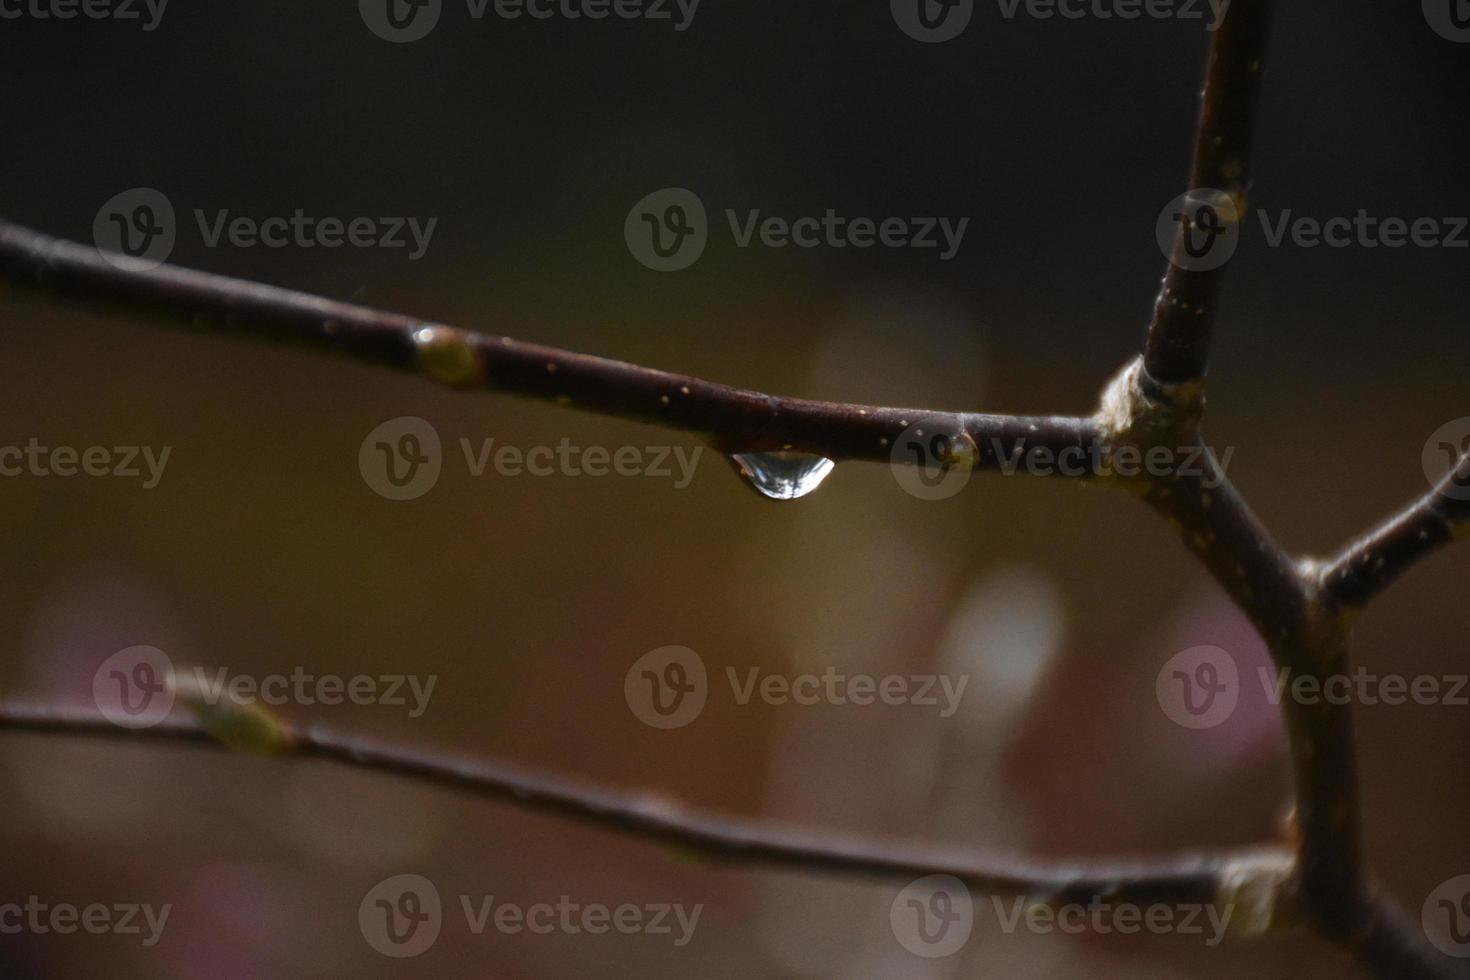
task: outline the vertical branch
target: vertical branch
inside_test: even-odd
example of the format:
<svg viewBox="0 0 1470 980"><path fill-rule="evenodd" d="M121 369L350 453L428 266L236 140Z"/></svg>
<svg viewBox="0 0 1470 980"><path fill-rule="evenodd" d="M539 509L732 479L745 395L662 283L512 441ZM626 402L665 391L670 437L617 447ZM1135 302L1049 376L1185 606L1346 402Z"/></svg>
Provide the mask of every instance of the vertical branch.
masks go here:
<svg viewBox="0 0 1470 980"><path fill-rule="evenodd" d="M1212 38L1190 178L1190 189L1215 189L1230 195L1237 220L1246 210L1250 154L1264 51L1272 0L1234 0ZM1223 268L1191 270L1184 268L1186 226L1177 227L1172 258L1155 305L1145 356L1146 377L1159 384L1174 385L1196 381L1204 377Z"/></svg>

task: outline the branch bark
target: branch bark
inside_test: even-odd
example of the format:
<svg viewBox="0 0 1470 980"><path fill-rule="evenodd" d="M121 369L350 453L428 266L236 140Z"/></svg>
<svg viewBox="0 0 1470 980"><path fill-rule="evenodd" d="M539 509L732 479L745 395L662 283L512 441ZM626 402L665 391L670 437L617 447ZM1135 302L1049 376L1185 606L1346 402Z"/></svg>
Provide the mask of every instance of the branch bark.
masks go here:
<svg viewBox="0 0 1470 980"><path fill-rule="evenodd" d="M1470 520L1470 454L1464 454L1456 466L1430 492L1348 547L1321 570L1323 587L1332 600L1346 607L1359 609L1384 590L1415 564L1464 533Z"/></svg>
<svg viewBox="0 0 1470 980"><path fill-rule="evenodd" d="M1241 903L1237 913L1246 931L1262 932L1287 915L1278 886L1289 877L1292 855L1288 849L1267 847L1220 854L1195 854L1109 865L1016 861L968 852L913 847L890 841L874 841L701 811L659 796L612 790L578 781L533 773L495 762L430 754L339 734L320 727L293 727L273 718L279 736L271 740L272 754L303 760L315 759L452 790L645 840L714 862L905 881L934 874L953 875L976 892L1048 903L1087 903L1100 897L1121 905ZM176 714L149 728L129 729L117 726L99 713L13 703L0 705L0 730L67 737L225 748L199 720Z"/></svg>
<svg viewBox="0 0 1470 980"><path fill-rule="evenodd" d="M797 451L835 459L890 460L894 442L912 425L922 425L927 433L948 435L952 445L976 448L957 459L982 470L1036 448L1091 453L1097 434L1090 418L1057 416L1010 416L857 405L779 397L566 350L476 333L419 319L229 277L166 266L150 269L127 268L120 256L109 260L93 247L57 239L0 219L0 279L47 296L93 308L139 314L193 329L234 333L258 340L295 343L322 352L423 375L451 387L488 390L544 400L606 415L699 433L728 452Z"/></svg>
<svg viewBox="0 0 1470 980"><path fill-rule="evenodd" d="M1212 37L1190 175L1190 190L1213 189L1230 195L1237 220L1245 215L1249 187L1251 150L1264 54L1272 7L1272 0L1234 0ZM1202 379L1206 373L1210 341L1218 305L1218 294L1224 268L1192 270L1185 267L1185 225L1177 227L1172 256L1155 304L1145 355L1146 379L1164 385L1188 385Z"/></svg>
<svg viewBox="0 0 1470 980"><path fill-rule="evenodd" d="M495 337L221 276L164 267L145 271L118 267L93 249L0 222L0 278L70 302L145 313L188 325L283 341L423 375L457 388L486 388L699 433L727 451L795 450L838 459L890 460L894 440L915 424L974 446L965 462L986 469L1036 448L1104 457L1121 447L1202 448L1203 383L1223 270L1190 271L1180 259L1186 229L1179 228L1142 357L1113 382L1096 417L1018 417L884 408L780 398L577 353ZM1379 894L1364 867L1352 705L1283 699L1296 792L1293 848L1100 868L1014 863L821 835L692 810L659 799L528 774L491 763L445 759L342 737L319 729L285 729L279 750L474 793L732 862L883 877L953 874L979 891L1061 903L1105 896L1118 902L1247 900L1262 929L1299 921L1356 955L1363 967L1382 977L1464 977L1470 964L1437 956L1398 909ZM1470 504L1451 491L1470 485L1470 455L1433 491L1326 564L1292 559L1261 524L1210 453L1204 469L1108 480L1133 491L1175 525L1184 541L1261 631L1278 666L1322 681L1350 670L1348 635L1354 614L1414 563L1462 532ZM1249 191L1249 158L1271 0L1235 0L1211 43L1191 174L1191 188L1223 190L1243 216ZM0 729L62 735L216 744L198 723L176 719L135 733L75 712L0 705Z"/></svg>

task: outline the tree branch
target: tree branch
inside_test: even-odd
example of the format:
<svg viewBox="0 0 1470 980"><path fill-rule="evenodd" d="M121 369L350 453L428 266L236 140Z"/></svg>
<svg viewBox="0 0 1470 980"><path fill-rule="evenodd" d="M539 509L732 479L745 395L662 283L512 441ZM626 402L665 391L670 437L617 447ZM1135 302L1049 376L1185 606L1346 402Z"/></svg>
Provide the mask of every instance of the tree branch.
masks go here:
<svg viewBox="0 0 1470 980"><path fill-rule="evenodd" d="M289 341L374 364L420 373L454 388L486 388L699 433L726 451L796 450L836 459L890 460L898 436L917 424L967 450L951 461L991 469L1034 449L1107 455L1123 447L1201 449L1204 471L1118 479L1174 523L1191 549L1260 629L1277 664L1320 681L1351 669L1347 637L1352 614L1418 561L1469 526L1470 502L1451 492L1470 485L1470 453L1432 492L1326 564L1293 561L1252 513L1199 436L1203 384L1223 269L1188 269L1185 226L1179 226L1142 357L1113 382L1096 417L1015 417L884 408L780 398L563 350L489 336L226 277L171 268L121 268L92 248L51 238L0 220L0 278L68 301L159 316L199 329L222 329L257 339ZM655 797L523 772L483 761L443 758L273 722L271 750L294 757L320 759L471 793L733 863L891 878L952 874L980 892L1023 896L1039 902L1222 903L1245 905L1247 933L1301 923L1355 954L1364 967L1383 977L1462 977L1468 965L1436 956L1402 911L1379 895L1364 867L1352 704L1282 700L1296 786L1295 847L1102 867L1020 863L844 838L693 810ZM1219 190L1230 197L1236 221L1248 208L1250 152L1271 1L1235 0L1211 43L1190 177L1191 191ZM115 727L98 715L0 704L0 729L62 735L219 745L203 722L175 718L138 732Z"/></svg>
<svg viewBox="0 0 1470 980"><path fill-rule="evenodd" d="M1415 564L1466 531L1470 517L1470 454L1461 455L1458 465L1424 496L1351 545L1324 566L1320 573L1325 591L1334 601L1348 608L1361 608Z"/></svg>
<svg viewBox="0 0 1470 980"><path fill-rule="evenodd" d="M700 433L726 451L798 451L835 459L890 460L893 444L909 426L922 424L927 434L950 435L952 445L977 447L954 460L994 469L999 460L1043 447L1056 454L1073 447L1090 453L1097 434L1092 419L1079 417L1025 417L888 408L777 397L589 355L477 333L239 279L167 266L144 270L120 268L92 247L56 239L0 219L0 278L79 305L143 314L196 329L223 330L262 340L288 342L382 366L418 373L455 388L477 388L540 399L612 416Z"/></svg>
<svg viewBox="0 0 1470 980"><path fill-rule="evenodd" d="M1435 953L1424 943L1421 925L1409 918L1397 904L1385 898L1375 896L1369 900L1365 923L1361 931L1349 940L1348 945L1362 966L1375 975L1400 980L1465 980L1470 977L1470 961L1452 959Z"/></svg>
<svg viewBox="0 0 1470 980"><path fill-rule="evenodd" d="M1246 935L1262 932L1290 918L1279 887L1289 876L1293 856L1284 848L1262 848L1217 854L1193 854L1110 866L1010 861L964 852L929 849L802 830L770 822L726 816L690 808L659 796L608 789L573 780L530 773L504 764L461 757L443 757L337 734L319 727L290 727L274 719L273 754L300 759L315 759L453 790L646 840L712 861L886 879L913 879L934 874L954 875L978 893L1024 897L1049 904L1087 903L1100 897L1121 905L1239 903L1236 914ZM0 730L127 742L166 743L225 748L200 721L176 714L147 729L123 729L96 712L21 704L0 704Z"/></svg>
<svg viewBox="0 0 1470 980"><path fill-rule="evenodd" d="M1230 195L1237 220L1246 212L1251 147L1262 65L1272 7L1271 0L1234 0L1211 40L1190 178L1190 190L1214 189ZM1204 378L1223 268L1192 270L1185 268L1185 225L1176 228L1173 255L1156 301L1145 356L1146 379L1164 385L1184 385Z"/></svg>

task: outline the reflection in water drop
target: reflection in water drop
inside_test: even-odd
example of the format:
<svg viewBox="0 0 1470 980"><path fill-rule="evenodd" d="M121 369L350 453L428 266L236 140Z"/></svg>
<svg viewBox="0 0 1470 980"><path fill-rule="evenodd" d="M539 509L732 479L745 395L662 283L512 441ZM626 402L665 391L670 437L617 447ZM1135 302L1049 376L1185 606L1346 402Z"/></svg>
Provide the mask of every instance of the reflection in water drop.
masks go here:
<svg viewBox="0 0 1470 980"><path fill-rule="evenodd" d="M743 479L754 489L767 498L778 500L788 500L800 498L814 491L834 468L834 462L824 457L811 454L781 451L761 453L733 454L730 458Z"/></svg>

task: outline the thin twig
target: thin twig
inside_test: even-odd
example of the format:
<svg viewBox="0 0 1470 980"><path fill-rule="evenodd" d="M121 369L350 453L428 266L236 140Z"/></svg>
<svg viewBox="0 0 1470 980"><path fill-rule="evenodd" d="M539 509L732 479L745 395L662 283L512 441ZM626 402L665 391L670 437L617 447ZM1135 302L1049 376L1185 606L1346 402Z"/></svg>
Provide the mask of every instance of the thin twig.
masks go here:
<svg viewBox="0 0 1470 980"><path fill-rule="evenodd" d="M1212 37L1190 176L1190 190L1216 190L1228 194L1234 202L1235 219L1244 215L1247 204L1251 147L1266 39L1272 8L1271 0L1234 0ZM1146 378L1164 385L1186 385L1205 375L1223 268L1190 270L1183 259L1186 228L1181 225L1176 232L1173 260L1168 267L1155 306L1145 354Z"/></svg>
<svg viewBox="0 0 1470 980"><path fill-rule="evenodd" d="M889 460L901 435L912 426L975 448L955 458L985 470L1037 449L1091 453L1097 435L1091 418L1033 417L927 411L782 398L566 350L470 332L428 321L229 277L166 266L149 269L128 268L119 257L107 259L94 247L57 239L0 219L0 279L85 306L139 313L199 330L224 330L260 340L288 342L382 366L421 373L455 388L476 388L546 400L602 414L701 433L726 451L797 451L839 459Z"/></svg>
<svg viewBox="0 0 1470 980"><path fill-rule="evenodd" d="M1347 548L1320 571L1324 589L1333 600L1346 607L1360 608L1417 563L1465 531L1470 523L1470 453L1462 456L1457 466L1423 497Z"/></svg>
<svg viewBox="0 0 1470 980"><path fill-rule="evenodd" d="M156 315L203 329L224 328L255 338L291 341L370 362L421 373L454 387L481 388L556 401L596 412L698 432L730 452L789 449L840 459L888 460L897 437L912 424L974 444L966 461L987 469L1035 448L1110 453L1121 447L1203 447L1198 424L1222 270L1190 271L1181 260L1183 227L1154 310L1145 355L1111 386L1096 418L1016 417L928 412L784 399L580 354L493 337L224 277L164 267L147 271L119 268L92 249L0 222L0 278L71 301ZM1379 894L1364 869L1353 710L1348 703L1282 701L1296 785L1295 856L1282 851L1184 859L1109 869L1007 864L961 855L913 851L693 811L643 794L620 793L474 761L451 761L335 736L319 729L288 730L282 749L291 756L324 759L472 792L729 861L889 877L952 873L980 891L1060 902L1107 896L1116 901L1219 901L1243 897L1267 911L1255 917L1259 929L1299 920L1355 955L1380 977L1460 977L1470 965L1436 955L1398 909ZM1208 453L1204 474L1173 473L1112 482L1133 489L1179 528L1186 543L1260 629L1277 664L1319 681L1350 669L1347 636L1353 613L1403 572L1465 527L1470 504L1445 490L1470 484L1470 455L1431 493L1326 564L1295 561L1281 549ZM1223 190L1244 215L1249 191L1249 155L1271 0L1235 0L1211 43L1190 188ZM87 714L0 707L0 729L215 744L196 723L176 720L134 733Z"/></svg>
<svg viewBox="0 0 1470 980"><path fill-rule="evenodd" d="M430 754L339 734L317 726L293 727L278 721L277 754L298 759L317 759L458 791L643 839L710 861L887 879L909 880L934 874L953 875L981 894L1025 897L1039 903L1085 903L1098 899L1141 905L1265 902L1270 908L1247 910L1259 932L1271 924L1261 916L1282 917L1272 888L1288 877L1292 858L1288 849L1266 847L1223 854L1194 854L1108 866L1007 860L965 852L917 847L799 829L767 821L744 819L695 809L653 794L617 791L574 780L532 773L493 761ZM124 729L95 712L22 704L0 704L0 730L129 742L168 743L224 748L196 719L176 714L148 728Z"/></svg>

